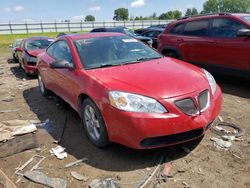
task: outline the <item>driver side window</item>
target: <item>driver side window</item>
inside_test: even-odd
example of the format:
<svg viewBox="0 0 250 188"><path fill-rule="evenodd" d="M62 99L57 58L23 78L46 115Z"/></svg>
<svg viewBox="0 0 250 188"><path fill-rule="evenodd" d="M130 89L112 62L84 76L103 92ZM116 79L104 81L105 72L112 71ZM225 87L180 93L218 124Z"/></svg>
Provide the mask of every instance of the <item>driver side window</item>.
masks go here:
<svg viewBox="0 0 250 188"><path fill-rule="evenodd" d="M73 63L73 59L70 48L67 42L63 40L61 40L53 44L48 48L47 53L53 57L57 60L65 60L69 62L69 63Z"/></svg>

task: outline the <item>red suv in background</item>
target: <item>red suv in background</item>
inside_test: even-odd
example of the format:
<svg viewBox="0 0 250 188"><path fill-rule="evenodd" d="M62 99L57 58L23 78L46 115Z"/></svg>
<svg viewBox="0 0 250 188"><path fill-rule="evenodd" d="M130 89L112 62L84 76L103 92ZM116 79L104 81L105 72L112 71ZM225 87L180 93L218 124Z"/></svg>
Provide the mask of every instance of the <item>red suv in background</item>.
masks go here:
<svg viewBox="0 0 250 188"><path fill-rule="evenodd" d="M250 77L250 14L238 14L220 13L220 14L197 16L188 18L186 17L169 24L163 33L158 37L159 43L158 49L163 55L178 58L206 68L214 72L220 72Z"/></svg>

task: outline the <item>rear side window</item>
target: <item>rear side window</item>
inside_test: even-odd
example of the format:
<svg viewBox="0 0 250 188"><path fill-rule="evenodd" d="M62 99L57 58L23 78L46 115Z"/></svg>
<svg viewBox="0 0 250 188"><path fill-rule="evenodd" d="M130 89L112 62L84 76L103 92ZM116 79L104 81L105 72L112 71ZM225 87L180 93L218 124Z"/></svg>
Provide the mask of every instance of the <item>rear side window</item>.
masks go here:
<svg viewBox="0 0 250 188"><path fill-rule="evenodd" d="M170 34L173 34L178 35L182 34L183 29L184 27L184 23L181 23L176 25L170 30Z"/></svg>
<svg viewBox="0 0 250 188"><path fill-rule="evenodd" d="M237 32L241 29L247 29L247 27L239 22L236 21L231 19L215 19L213 20L212 29L212 35L213 37L222 38L236 38L237 36Z"/></svg>
<svg viewBox="0 0 250 188"><path fill-rule="evenodd" d="M183 35L194 36L206 36L207 34L207 30L209 26L209 20L198 20L200 21L195 21L187 22L187 23L184 29L183 34Z"/></svg>

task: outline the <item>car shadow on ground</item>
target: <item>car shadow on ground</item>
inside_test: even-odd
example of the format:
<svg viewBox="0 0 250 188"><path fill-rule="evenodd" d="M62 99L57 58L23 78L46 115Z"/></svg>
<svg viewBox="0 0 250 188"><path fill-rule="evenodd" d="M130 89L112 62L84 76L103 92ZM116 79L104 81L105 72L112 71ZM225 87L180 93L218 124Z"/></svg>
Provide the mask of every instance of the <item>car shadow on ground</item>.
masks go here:
<svg viewBox="0 0 250 188"><path fill-rule="evenodd" d="M218 84L221 88L223 93L224 93L240 97L248 99L250 99L250 80L247 80L249 79L234 76L218 74L214 74L214 76Z"/></svg>
<svg viewBox="0 0 250 188"><path fill-rule="evenodd" d="M167 159L169 161L184 157L188 154L182 149L183 145L180 145L172 147L167 147L159 149L147 150L134 150L118 144L111 144L104 148L98 148L91 144L86 135L81 124L80 117L71 107L58 97L53 95L48 98L42 97L38 87L34 87L26 90L22 93L25 99L30 108L37 116L42 121L49 119L52 123L52 127L47 128L48 133L56 140L60 139L63 131L65 122L67 118L64 134L60 143L65 148L68 153L79 159L86 157L89 159L86 163L96 168L111 171L130 171L155 166L161 155L164 155ZM198 144L198 142L191 142L193 143L184 145L190 149L195 148Z"/></svg>
<svg viewBox="0 0 250 188"><path fill-rule="evenodd" d="M21 79L21 80L23 79L30 80L38 78L35 76L27 76L24 71L24 70L20 68L18 64L16 65L18 66L14 66L10 67L10 69L13 74L17 79Z"/></svg>

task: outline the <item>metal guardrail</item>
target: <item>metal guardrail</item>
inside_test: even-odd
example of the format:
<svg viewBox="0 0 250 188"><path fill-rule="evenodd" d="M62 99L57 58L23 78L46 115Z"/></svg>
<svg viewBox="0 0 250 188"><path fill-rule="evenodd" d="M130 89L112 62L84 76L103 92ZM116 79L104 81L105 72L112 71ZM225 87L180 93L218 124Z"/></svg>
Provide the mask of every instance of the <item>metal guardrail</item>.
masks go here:
<svg viewBox="0 0 250 188"><path fill-rule="evenodd" d="M11 34L32 33L54 32L67 32L84 31L88 31L94 28L101 27L113 27L122 26L127 27L133 29L140 28L144 28L153 25L164 24L168 23L173 20L143 20L141 21L115 21L93 22L85 22L81 21L61 22L32 22L16 23L12 22L6 23L0 23L0 34Z"/></svg>

